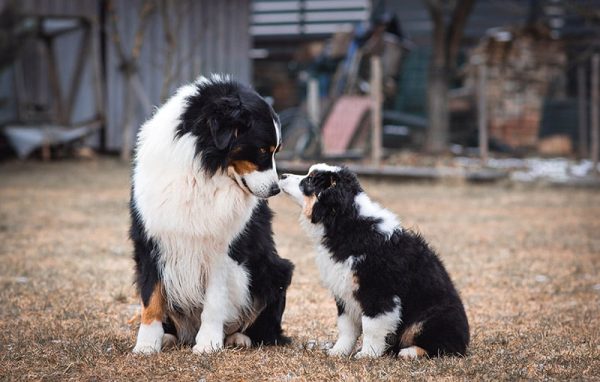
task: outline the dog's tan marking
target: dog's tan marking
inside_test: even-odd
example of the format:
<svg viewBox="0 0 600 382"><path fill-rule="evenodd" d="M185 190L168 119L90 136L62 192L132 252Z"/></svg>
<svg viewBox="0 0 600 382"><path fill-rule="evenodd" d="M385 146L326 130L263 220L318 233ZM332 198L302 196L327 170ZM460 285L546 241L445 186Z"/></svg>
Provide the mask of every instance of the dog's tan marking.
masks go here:
<svg viewBox="0 0 600 382"><path fill-rule="evenodd" d="M423 322L418 322L413 324L406 328L403 332L400 340L402 346L406 347L414 345L414 339L422 332L423 326Z"/></svg>
<svg viewBox="0 0 600 382"><path fill-rule="evenodd" d="M235 161L231 162L231 166L238 175L244 175L255 171L258 169L257 165L249 161L241 160L237 160L239 161Z"/></svg>
<svg viewBox="0 0 600 382"><path fill-rule="evenodd" d="M314 195L308 196L304 196L304 200L303 211L304 215L310 219L312 217L313 207L317 200L316 195L312 194Z"/></svg>
<svg viewBox="0 0 600 382"><path fill-rule="evenodd" d="M276 146L270 146L269 148L269 152L272 153L274 153L276 150Z"/></svg>
<svg viewBox="0 0 600 382"><path fill-rule="evenodd" d="M127 323L131 325L136 324L141 322L141 312L137 311L139 312L134 313L127 322Z"/></svg>
<svg viewBox="0 0 600 382"><path fill-rule="evenodd" d="M156 321L163 321L165 310L166 305L165 300L163 296L161 284L157 283L151 295L148 305L142 307L141 322L148 325Z"/></svg>
<svg viewBox="0 0 600 382"><path fill-rule="evenodd" d="M357 275L355 274L353 274L352 279L352 288L354 291L358 290L360 285L359 283L359 279Z"/></svg>

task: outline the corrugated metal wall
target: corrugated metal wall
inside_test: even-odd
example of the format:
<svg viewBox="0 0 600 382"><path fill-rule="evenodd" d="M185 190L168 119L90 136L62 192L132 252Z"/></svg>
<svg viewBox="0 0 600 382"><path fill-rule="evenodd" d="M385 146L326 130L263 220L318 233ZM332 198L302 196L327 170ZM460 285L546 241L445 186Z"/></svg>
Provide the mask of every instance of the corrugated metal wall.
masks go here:
<svg viewBox="0 0 600 382"><path fill-rule="evenodd" d="M170 71L166 68L166 55L170 55L172 66L178 65L180 69L168 88L169 94L180 85L193 80L199 75L215 72L231 74L240 81L249 82L251 78L251 62L249 58L251 43L249 28L250 2L246 0L172 0L163 2L155 0L158 5L166 4L176 48L170 51L166 43L160 8L156 9L149 17L138 64L139 76L144 92L153 106L159 105L164 76ZM105 25L107 36L104 48L106 52L104 88L106 95L106 148L111 151L120 149L122 138L123 109L125 86L124 77L119 69L120 61L115 49L111 24L107 18ZM35 14L74 15L85 15L99 22L102 0L20 0L23 12ZM140 8L145 0L115 0L114 5L118 17L117 28L126 52L130 54L138 23ZM27 91L43 104L50 96L45 75L45 63L35 60L27 60ZM57 48L62 83L65 89L73 69L80 36L74 35L61 40ZM94 109L94 104L91 67L87 67L83 76L84 86L78 97L72 120L76 121L90 115ZM150 116L146 109L136 102L135 126L139 125ZM0 93L11 92L10 70L0 80ZM100 49L100 30L94 30L94 44ZM0 9L7 1L0 0ZM6 119L3 112L2 119Z"/></svg>
<svg viewBox="0 0 600 382"><path fill-rule="evenodd" d="M250 44L249 27L249 2L245 0L204 0L200 1L188 0L168 1L168 12L171 22L171 29L175 35L176 52L172 57L173 65L180 65L179 75L172 81L169 94L180 85L191 81L201 74L216 72L232 74L235 78L249 83L251 69L249 55ZM157 11L150 15L139 62L139 76L152 105L159 105L164 76L167 69L165 64L168 48L165 39L161 14ZM124 77L118 69L119 62L113 41L108 41L107 68L107 86L108 114L107 149L120 149L122 139L121 126L123 122L124 89ZM143 0L121 0L115 2L116 10L119 17L118 31L125 43L126 51L131 52L131 44L137 29L138 16ZM150 116L139 103L136 110L138 125ZM109 34L114 32L109 27Z"/></svg>

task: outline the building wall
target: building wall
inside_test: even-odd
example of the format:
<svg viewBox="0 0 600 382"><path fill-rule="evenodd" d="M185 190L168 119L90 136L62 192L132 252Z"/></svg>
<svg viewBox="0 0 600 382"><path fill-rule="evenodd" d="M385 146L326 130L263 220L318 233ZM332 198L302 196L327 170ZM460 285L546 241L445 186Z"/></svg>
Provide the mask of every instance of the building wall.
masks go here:
<svg viewBox="0 0 600 382"><path fill-rule="evenodd" d="M167 4L167 12L174 37L174 49L169 49L165 36L161 11L158 7L148 18L137 69L141 87L150 104L150 109L136 100L134 125L138 127L149 117L155 106L161 105L161 93L170 94L180 85L191 81L200 75L216 72L227 73L244 82L249 82L251 78L251 62L249 55L251 44L249 28L250 2L245 0L173 0L165 2L154 1L155 4ZM102 17L102 8L108 2L99 0L19 0L23 13L38 14L87 16L94 21L93 42L104 77L102 81L106 120L105 141L107 150L117 150L121 149L125 84L123 73L119 70L121 63L113 42L114 32L108 14ZM39 47L31 46L28 50L24 66L27 76L26 83L27 93L35 102L46 103L52 98L47 84L46 63L40 59ZM140 10L145 0L113 0L117 17L117 29L127 55L131 54L131 49L138 25ZM60 39L56 48L63 91L66 92L77 54L80 36L74 34ZM85 119L95 112L91 65L86 67L82 77L83 85L78 97L71 120L75 122ZM14 116L15 105L12 84L12 70L8 70L0 76L0 97L7 94L10 102L0 116L0 124ZM179 66L179 71L169 70L167 56L171 58L172 67ZM173 75L167 87L164 83L165 74ZM0 0L0 10L9 1ZM102 38L103 30L107 34Z"/></svg>
<svg viewBox="0 0 600 382"><path fill-rule="evenodd" d="M170 94L180 85L191 81L201 74L205 75L214 72L231 74L236 78L245 82L250 81L250 38L248 33L249 21L249 2L242 0L199 1L189 0L167 2L170 6L168 12L171 22L171 29L175 36L176 53L170 53L165 40L162 17L160 12L156 12L150 16L141 52L139 64L139 76L152 105L159 105L165 74L169 72L166 63L167 54L171 56L173 65L180 65L180 71L170 83L168 94ZM117 149L121 147L122 136L123 110L125 91L123 74L118 70L119 60L113 43L109 40L107 52L107 84L108 116L107 149ZM127 50L131 52L131 44L137 29L138 14L144 0L120 0L115 2L117 13L120 17L118 27ZM138 103L136 108L137 126L151 115ZM111 37L114 32L109 24L108 32Z"/></svg>

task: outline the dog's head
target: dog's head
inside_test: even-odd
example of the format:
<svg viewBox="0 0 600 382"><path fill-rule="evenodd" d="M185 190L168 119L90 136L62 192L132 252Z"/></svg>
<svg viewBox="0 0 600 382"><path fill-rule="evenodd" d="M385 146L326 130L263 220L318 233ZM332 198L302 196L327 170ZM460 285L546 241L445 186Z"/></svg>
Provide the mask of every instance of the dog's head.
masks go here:
<svg viewBox="0 0 600 382"><path fill-rule="evenodd" d="M213 76L209 78L202 78L195 83L199 91L187 99L187 106L178 129L178 137L190 132L197 137L196 154L201 156L203 169L211 175L221 171L234 179L239 187L260 198L266 198L279 193L278 180L275 162L275 154L279 149L281 142L279 118L270 105L250 87L221 76Z"/></svg>
<svg viewBox="0 0 600 382"><path fill-rule="evenodd" d="M325 164L314 164L306 175L283 174L279 183L281 189L301 206L304 215L312 224L322 223L328 218L333 218L338 214L345 214L354 210L354 199L362 190L357 178L351 171L344 167L332 166Z"/></svg>

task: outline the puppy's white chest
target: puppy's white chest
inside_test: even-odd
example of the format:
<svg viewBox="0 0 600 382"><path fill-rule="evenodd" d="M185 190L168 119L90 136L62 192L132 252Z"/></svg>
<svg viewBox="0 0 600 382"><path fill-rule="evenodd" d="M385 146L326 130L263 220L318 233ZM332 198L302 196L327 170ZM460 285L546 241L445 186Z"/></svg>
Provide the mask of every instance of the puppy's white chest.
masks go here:
<svg viewBox="0 0 600 382"><path fill-rule="evenodd" d="M332 259L330 254L325 247L319 244L316 260L324 286L328 288L335 298L344 302L344 308L347 313L352 316L360 316L361 309L353 294L358 287L352 266L356 258L352 257L343 262L337 262Z"/></svg>

